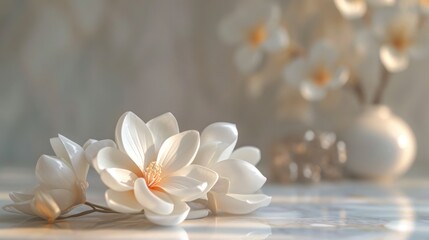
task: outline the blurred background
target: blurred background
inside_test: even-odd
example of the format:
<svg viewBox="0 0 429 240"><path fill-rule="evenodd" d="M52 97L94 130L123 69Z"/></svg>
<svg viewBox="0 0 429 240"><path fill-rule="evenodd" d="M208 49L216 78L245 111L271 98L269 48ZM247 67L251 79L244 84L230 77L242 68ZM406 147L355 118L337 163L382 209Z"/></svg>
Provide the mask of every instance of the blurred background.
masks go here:
<svg viewBox="0 0 429 240"><path fill-rule="evenodd" d="M335 131L342 125L350 121L360 108L354 96L347 90L336 90L329 92L324 100L313 103L306 101L296 89L282 84L281 74L266 74L267 70L261 70L265 77L262 82L260 74L244 75L235 67L233 47L221 41L218 30L220 22L243 1L211 0L104 1L100 0L44 1L2 0L0 7L0 168L21 167L33 169L40 154L52 154L48 139L59 133L81 144L89 138L114 138L114 129L119 116L126 111L133 111L146 121L165 112L172 112L178 120L181 130L194 129L201 130L211 122L224 121L236 123L239 131L239 145L253 145L261 147L263 158L258 167L270 177L272 143L291 133L308 128L309 120L313 128ZM407 69L393 75L384 95L384 102L396 114L410 125L416 136L418 149L416 159L407 176L423 177L429 169L429 98L429 57L424 57L417 61L413 61ZM342 42L354 38L350 31L354 24L344 19L332 0L291 0L278 2L282 10L282 22L293 39L307 49L315 35L329 38L347 54L347 45ZM379 71L375 66L379 63L377 51L372 51L370 46L364 61L366 65L360 70L367 95L373 95Z"/></svg>

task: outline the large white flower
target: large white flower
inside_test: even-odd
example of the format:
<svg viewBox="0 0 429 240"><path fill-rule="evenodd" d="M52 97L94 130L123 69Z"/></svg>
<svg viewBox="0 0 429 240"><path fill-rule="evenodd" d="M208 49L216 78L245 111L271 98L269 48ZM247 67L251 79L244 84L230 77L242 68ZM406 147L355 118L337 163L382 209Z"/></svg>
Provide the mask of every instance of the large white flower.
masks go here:
<svg viewBox="0 0 429 240"><path fill-rule="evenodd" d="M235 62L239 70L243 73L249 73L259 66L262 61L264 52L271 53L285 48L289 43L289 38L287 33L281 25L281 10L279 6L270 1L256 1L244 1L229 15L220 22L219 33L220 37L225 43L239 46L235 54Z"/></svg>
<svg viewBox="0 0 429 240"><path fill-rule="evenodd" d="M334 89L343 86L349 78L349 71L343 66L338 64L338 53L331 43L322 40L315 43L311 48L308 56L300 57L296 59L286 66L284 70L284 79L290 84L299 88L304 98L308 100L320 100L325 96L328 89Z"/></svg>
<svg viewBox="0 0 429 240"><path fill-rule="evenodd" d="M94 166L100 174L102 180L109 188L106 192L105 196L108 206L116 211L124 213L137 213L143 211L148 220L154 223L162 225L177 225L187 217L190 209L186 202L201 198L211 189L218 179L218 175L213 171L204 167L191 164L199 148L200 140L198 131L187 131L179 133L177 121L171 113L167 113L153 119L146 124L137 116L133 113L127 112L119 119L116 129L116 142L119 149L108 147L99 151Z"/></svg>
<svg viewBox="0 0 429 240"><path fill-rule="evenodd" d="M99 142L94 140L89 141L83 146L90 151L85 150L81 146L63 136L60 135L56 138L51 138L51 144L56 156L41 155L37 163L35 172L39 185L30 191L24 192L14 192L10 193L10 197L15 203L3 207L7 211L21 213L38 216L52 222L61 215L67 213L74 207L85 202L86 198L86 190L88 186L86 179L89 167L86 156L93 157L101 147L112 144L107 139Z"/></svg>
<svg viewBox="0 0 429 240"><path fill-rule="evenodd" d="M336 0L334 1L338 9L343 16L350 19L353 19L361 17L367 12L368 4L376 7L379 6L385 6L394 4L396 0Z"/></svg>
<svg viewBox="0 0 429 240"><path fill-rule="evenodd" d="M207 167L218 173L220 179L208 194L208 206L213 213L246 214L252 212L261 207L269 205L271 201L271 197L263 194L257 193L266 181L266 179L255 166L260 161L260 152L258 148L252 147L243 147L233 151L237 141L238 133L235 125L230 123L223 123L222 122L212 124L205 128L201 135L201 146L194 163Z"/></svg>
<svg viewBox="0 0 429 240"><path fill-rule="evenodd" d="M422 25L420 24L418 12L413 9L397 6L378 10L374 15L373 21L373 27L376 34L381 42L380 52L379 53L381 61L388 71L393 72L398 72L407 68L411 57L418 57L428 50L429 38L429 27L427 23Z"/></svg>

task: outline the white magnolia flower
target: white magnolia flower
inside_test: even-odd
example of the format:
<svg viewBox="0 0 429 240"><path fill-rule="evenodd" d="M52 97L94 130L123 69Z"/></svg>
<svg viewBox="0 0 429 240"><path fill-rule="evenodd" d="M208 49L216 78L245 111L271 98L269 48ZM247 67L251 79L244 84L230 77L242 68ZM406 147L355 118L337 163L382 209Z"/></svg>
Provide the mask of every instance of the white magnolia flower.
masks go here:
<svg viewBox="0 0 429 240"><path fill-rule="evenodd" d="M214 123L205 128L201 135L201 146L194 163L207 167L218 173L220 179L207 195L209 208L214 213L246 214L252 212L261 207L268 206L271 201L271 197L258 192L265 182L266 179L255 166L260 161L260 152L258 148L252 147L243 147L233 151L237 141L238 133L235 125L230 123Z"/></svg>
<svg viewBox="0 0 429 240"><path fill-rule="evenodd" d="M349 19L353 19L361 17L367 12L368 4L376 7L379 6L384 6L393 5L395 2L395 0L334 0L335 3L338 9L343 16Z"/></svg>
<svg viewBox="0 0 429 240"><path fill-rule="evenodd" d="M238 45L238 48L235 54L235 62L239 70L244 73L252 72L262 61L264 52L271 53L285 48L289 43L289 38L287 33L281 25L281 10L279 6L270 1L244 1L232 13L221 21L219 29L220 38L227 44Z"/></svg>
<svg viewBox="0 0 429 240"><path fill-rule="evenodd" d="M63 136L59 136L51 139L51 144L56 156L41 155L37 163L35 172L39 185L30 191L24 192L14 192L10 193L10 197L15 203L3 207L7 211L38 216L52 222L59 216L68 212L74 207L85 202L86 198L86 190L88 186L86 179L89 167L85 156L93 157L99 149L105 145L109 145L109 141L105 140L98 142L94 140L85 144L85 146L89 151L84 150L81 146Z"/></svg>
<svg viewBox="0 0 429 240"><path fill-rule="evenodd" d="M334 89L343 86L349 78L349 71L344 66L340 66L338 62L338 54L336 50L329 42L323 41L317 41L311 48L308 56L300 57L293 61L285 67L283 76L287 82L299 88L304 98L308 100L320 100L325 96L328 89Z"/></svg>
<svg viewBox="0 0 429 240"><path fill-rule="evenodd" d="M373 27L376 34L379 38L381 42L380 52L379 53L381 61L388 71L393 72L398 72L407 68L411 57L417 57L428 50L429 38L429 29L427 24L420 25L418 13L412 9L400 7L392 7L375 12L373 26Z"/></svg>
<svg viewBox="0 0 429 240"><path fill-rule="evenodd" d="M151 120L146 125L135 113L127 112L119 119L115 132L118 149L110 147L104 148L98 153L94 166L100 174L102 180L109 188L106 192L105 196L108 206L116 211L124 213L137 213L143 211L150 222L162 225L177 225L187 217L190 209L186 202L201 198L211 189L218 179L218 175L209 169L198 165L191 165L200 145L200 139L198 131L187 131L179 133L177 121L171 113L167 113Z"/></svg>

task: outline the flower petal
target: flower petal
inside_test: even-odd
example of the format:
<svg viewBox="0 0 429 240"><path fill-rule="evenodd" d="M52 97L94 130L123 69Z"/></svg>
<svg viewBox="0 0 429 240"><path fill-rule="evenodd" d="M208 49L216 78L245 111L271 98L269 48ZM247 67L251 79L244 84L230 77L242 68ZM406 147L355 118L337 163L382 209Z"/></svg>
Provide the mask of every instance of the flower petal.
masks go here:
<svg viewBox="0 0 429 240"><path fill-rule="evenodd" d="M76 201L80 199L77 198L84 198L84 196L80 196L81 193L80 193L76 191L71 191L64 189L51 189L53 190L43 191L41 192L46 192L53 200L60 210L63 213L68 210L72 207L79 204L84 202L84 200L83 201Z"/></svg>
<svg viewBox="0 0 429 240"><path fill-rule="evenodd" d="M83 149L85 149L90 145L94 143L99 142L95 139L88 139L82 146Z"/></svg>
<svg viewBox="0 0 429 240"><path fill-rule="evenodd" d="M174 204L174 208L170 214L166 215L161 215L155 212L148 210L145 211L145 215L150 222L160 225L165 226L172 226L177 225L181 223L185 220L188 215L190 208L185 202L181 201L175 201Z"/></svg>
<svg viewBox="0 0 429 240"><path fill-rule="evenodd" d="M307 78L308 65L305 59L303 58L298 58L290 63L284 68L283 73L283 77L285 81L289 84L294 87L299 87L304 79Z"/></svg>
<svg viewBox="0 0 429 240"><path fill-rule="evenodd" d="M163 180L159 187L167 193L171 195L175 198L182 201L192 201L201 197L202 197L204 191L206 190L208 185L207 182L202 181L192 178L184 176L169 176Z"/></svg>
<svg viewBox="0 0 429 240"><path fill-rule="evenodd" d="M192 178L198 180L198 181L207 183L206 187L200 195L205 197L205 196L209 190L210 191L214 185L215 185L218 180L218 174L214 171L206 167L201 166L192 164L177 171L172 174L175 176L184 176ZM186 200L189 201L191 200Z"/></svg>
<svg viewBox="0 0 429 240"><path fill-rule="evenodd" d="M203 218L208 216L209 212L209 210L207 207L207 201L202 201L198 200L196 201L189 202L187 203L190 208L190 211L186 219L188 220L199 219Z"/></svg>
<svg viewBox="0 0 429 240"><path fill-rule="evenodd" d="M64 145L60 139L58 138L60 137L54 137L56 138L51 138L50 141L51 146L56 156L62 159L66 162L71 166L72 164L69 155L66 150Z"/></svg>
<svg viewBox="0 0 429 240"><path fill-rule="evenodd" d="M123 213L137 213L142 212L143 208L136 199L134 193L134 191L120 192L115 191L111 189L108 189L105 194L105 196L106 202L109 207L115 211Z"/></svg>
<svg viewBox="0 0 429 240"><path fill-rule="evenodd" d="M397 51L392 47L387 45L383 45L380 49L380 58L383 64L389 72L399 72L404 70L408 67L409 63L409 59L408 54L407 52L401 52Z"/></svg>
<svg viewBox="0 0 429 240"><path fill-rule="evenodd" d="M277 27L273 29L269 29L267 40L263 43L263 46L267 51L272 53L286 48L289 44L290 40L288 34L284 28L280 27Z"/></svg>
<svg viewBox="0 0 429 240"><path fill-rule="evenodd" d="M311 81L309 80L305 80L302 84L300 90L300 91L302 95L306 100L313 101L318 101L324 98L326 94L326 90L322 87L320 87L316 85Z"/></svg>
<svg viewBox="0 0 429 240"><path fill-rule="evenodd" d="M99 141L95 140L90 143L87 142L86 147L84 144L84 151L85 157L89 164L92 164L97 155L100 150L106 147L109 147L116 148L116 146L115 142L109 139L104 139L106 140L101 140Z"/></svg>
<svg viewBox="0 0 429 240"><path fill-rule="evenodd" d="M260 160L261 158L261 153L259 149L259 148L254 147L250 146L247 146L236 149L231 155L230 158L235 159L240 159L246 161L255 166Z"/></svg>
<svg viewBox="0 0 429 240"><path fill-rule="evenodd" d="M271 197L263 194L252 194L248 195L234 194L226 194L213 192L209 192L208 197L209 207L212 212L216 214L220 213L239 214L247 214L253 212L259 208L264 207L269 205L271 201Z"/></svg>
<svg viewBox="0 0 429 240"><path fill-rule="evenodd" d="M220 177L227 178L230 182L230 188L229 190L231 193L246 194L254 193L262 187L266 180L266 179L255 166L245 161L237 159L230 159L219 162L212 166L212 169L218 173Z"/></svg>
<svg viewBox="0 0 429 240"><path fill-rule="evenodd" d="M58 140L54 139L51 139L51 144L54 149L54 147L58 150L54 150L57 154L57 152L62 155L56 155L60 158L65 160L70 163L73 167L74 171L79 180L85 181L89 168L89 166L84 157L83 149L80 145L65 137L61 135L58 135Z"/></svg>
<svg viewBox="0 0 429 240"><path fill-rule="evenodd" d="M19 202L20 203L16 203L3 206L2 209L8 212L21 214L19 213L21 213L29 215L36 215L31 207L31 206L32 198L31 200Z"/></svg>
<svg viewBox="0 0 429 240"><path fill-rule="evenodd" d="M323 66L330 70L334 69L338 57L338 53L332 42L325 40L320 40L315 43L312 46L310 50L309 61L309 65L310 69L316 69L320 67L321 66Z"/></svg>
<svg viewBox="0 0 429 240"><path fill-rule="evenodd" d="M170 198L161 192L150 190L147 185L145 180L142 178L138 178L135 182L134 190L135 196L138 202L142 205L145 210L151 211L157 214L165 215L172 214L174 206Z"/></svg>
<svg viewBox="0 0 429 240"><path fill-rule="evenodd" d="M93 160L95 160L93 165L97 172L101 172L103 170L107 168L119 168L128 170L137 174L142 173L140 169L126 154L122 152L117 149L110 147L105 147L98 152L97 157Z"/></svg>
<svg viewBox="0 0 429 240"><path fill-rule="evenodd" d="M34 196L34 192L32 193L14 192L10 192L9 195L10 199L15 202L15 203L20 202L31 200Z"/></svg>
<svg viewBox="0 0 429 240"><path fill-rule="evenodd" d="M262 61L263 56L262 52L260 48L256 48L248 45L243 45L237 49L234 58L235 64L237 65L238 69L241 73L246 74L250 73L256 69L260 64Z"/></svg>
<svg viewBox="0 0 429 240"><path fill-rule="evenodd" d="M201 135L201 144L204 145L208 143L215 142L220 142L223 144L218 146L222 148L218 150L222 152L219 157L219 158L211 162L213 163L229 158L235 146L238 139L238 132L235 124L223 122L218 122L210 125L206 127L203 131Z"/></svg>
<svg viewBox="0 0 429 240"><path fill-rule="evenodd" d="M350 74L348 69L344 67L338 67L340 68L336 69L335 73L332 79L329 83L329 87L333 89L338 88L344 85L349 79Z"/></svg>
<svg viewBox="0 0 429 240"><path fill-rule="evenodd" d="M216 183L211 190L219 193L228 193L230 189L230 182L228 178L223 177L219 177L218 181Z"/></svg>
<svg viewBox="0 0 429 240"><path fill-rule="evenodd" d="M203 166L209 166L213 163L217 162L220 158L221 154L223 153L225 149L229 147L229 145L221 142L210 142L203 145L201 145L195 158L193 162L193 164L197 164Z"/></svg>
<svg viewBox="0 0 429 240"><path fill-rule="evenodd" d="M59 207L51 195L44 191L36 191L35 194L34 198L31 203L31 207L34 213L40 217L45 219L50 223L54 222L57 217L61 214L61 211Z"/></svg>
<svg viewBox="0 0 429 240"><path fill-rule="evenodd" d="M366 13L367 7L366 1L360 1L340 0L335 0L335 3L338 9L344 17L351 19L353 19L361 17Z"/></svg>
<svg viewBox="0 0 429 240"><path fill-rule="evenodd" d="M122 140L122 145L123 149L136 164L140 169L144 169L145 165L145 160L150 161L154 154L154 149L152 135L148 127L138 116L131 112L127 112L125 115L120 132L120 138L117 138ZM117 144L121 147L121 145Z"/></svg>
<svg viewBox="0 0 429 240"><path fill-rule="evenodd" d="M76 179L75 175L73 171L70 167L60 160L52 156L42 155L39 159L36 166L36 171L35 169L37 179L43 184L49 187L54 188L70 189L70 188L74 187Z"/></svg>
<svg viewBox="0 0 429 240"><path fill-rule="evenodd" d="M200 137L198 131L191 130L180 133L168 138L162 145L159 151L158 156L156 161L162 168L163 174L171 173L189 165L194 159L198 150L200 142Z"/></svg>
<svg viewBox="0 0 429 240"><path fill-rule="evenodd" d="M137 178L137 175L130 171L125 169L117 168L106 168L100 172L100 176L103 183L111 189L115 190L116 191L128 191L133 189L134 187L134 182Z"/></svg>
<svg viewBox="0 0 429 240"><path fill-rule="evenodd" d="M163 142L168 138L179 133L179 129L178 124L176 119L172 113L168 112L155 118L151 120L147 123L147 126L150 130L152 134L153 139L156 151L158 151L160 148Z"/></svg>

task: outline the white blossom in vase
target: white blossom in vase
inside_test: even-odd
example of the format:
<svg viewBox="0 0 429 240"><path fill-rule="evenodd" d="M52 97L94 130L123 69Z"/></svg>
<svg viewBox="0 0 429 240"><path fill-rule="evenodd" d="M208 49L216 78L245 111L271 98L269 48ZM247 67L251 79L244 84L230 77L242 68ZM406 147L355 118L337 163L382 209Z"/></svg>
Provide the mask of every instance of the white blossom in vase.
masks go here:
<svg viewBox="0 0 429 240"><path fill-rule="evenodd" d="M283 75L286 82L294 86L299 88L303 97L308 100L313 101L322 99L326 94L326 90L339 88L345 84L349 78L349 70L338 62L338 53L334 46L329 42L324 40L320 40L313 45L309 51L308 55L299 57L287 65L284 70Z"/></svg>
<svg viewBox="0 0 429 240"><path fill-rule="evenodd" d="M255 70L261 63L263 59L264 53L271 53L282 50L288 46L289 42L289 37L286 31L281 24L281 10L278 5L270 1L244 1L229 15L222 19L219 28L219 34L221 39L227 44L234 45L238 47L235 53L234 60L239 70L243 73L249 73Z"/></svg>
<svg viewBox="0 0 429 240"><path fill-rule="evenodd" d="M198 132L192 130L179 133L177 121L171 113L167 113L153 119L146 123L132 112L126 112L119 120L115 132L118 148L108 147L100 150L94 163L94 168L99 172L101 179L109 188L105 194L107 205L115 211L125 213L139 213L143 211L148 220L159 225L176 225L185 220L190 210L186 202L201 198L211 189L218 179L216 172L204 167L191 164L198 150L200 143L200 137Z"/></svg>
<svg viewBox="0 0 429 240"><path fill-rule="evenodd" d="M363 16L364 16L367 11L369 5L376 7L393 5L395 2L395 0L334 0L336 6L340 12L345 18L352 19L359 18Z"/></svg>

